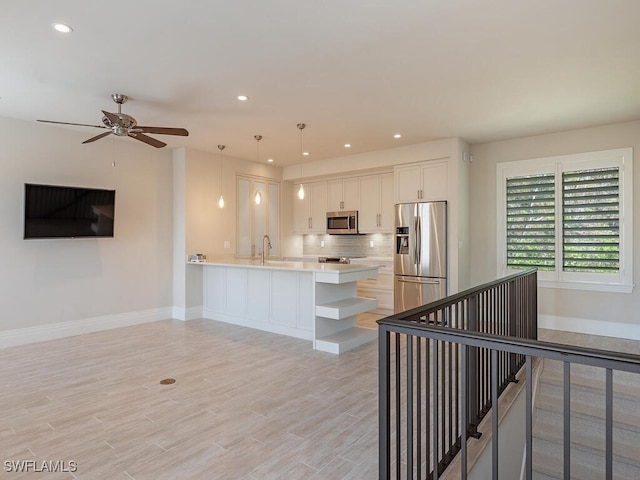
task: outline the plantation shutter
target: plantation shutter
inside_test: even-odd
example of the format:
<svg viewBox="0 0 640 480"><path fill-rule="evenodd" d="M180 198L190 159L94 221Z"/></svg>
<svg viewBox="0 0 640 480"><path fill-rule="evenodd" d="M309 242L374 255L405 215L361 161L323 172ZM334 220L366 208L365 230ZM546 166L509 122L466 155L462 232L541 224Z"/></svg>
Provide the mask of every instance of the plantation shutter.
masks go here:
<svg viewBox="0 0 640 480"><path fill-rule="evenodd" d="M562 177L563 261L563 271L571 272L618 273L620 268L620 228L619 167L563 172Z"/></svg>
<svg viewBox="0 0 640 480"><path fill-rule="evenodd" d="M537 267L541 270L555 270L555 173L546 173L534 175L514 177L506 180L507 213L506 217L507 237L507 268L520 268Z"/></svg>

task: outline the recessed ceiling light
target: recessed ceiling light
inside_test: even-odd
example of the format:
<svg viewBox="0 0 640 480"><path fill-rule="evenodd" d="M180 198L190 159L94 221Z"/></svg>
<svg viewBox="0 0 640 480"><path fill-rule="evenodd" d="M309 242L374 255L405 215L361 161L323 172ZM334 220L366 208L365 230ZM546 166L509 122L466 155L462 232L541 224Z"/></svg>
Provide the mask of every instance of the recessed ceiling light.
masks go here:
<svg viewBox="0 0 640 480"><path fill-rule="evenodd" d="M55 23L54 25L53 23L53 28L57 31L61 33L70 33L74 30L71 27L65 24L61 23Z"/></svg>
<svg viewBox="0 0 640 480"><path fill-rule="evenodd" d="M351 144L347 143L345 144L344 145L345 148L350 148L351 146Z"/></svg>
<svg viewBox="0 0 640 480"><path fill-rule="evenodd" d="M398 133L394 134L393 138L394 138L398 139L402 137L402 135Z"/></svg>
<svg viewBox="0 0 640 480"><path fill-rule="evenodd" d="M248 100L248 96L244 95L238 95L237 98L239 101L246 101Z"/></svg>
<svg viewBox="0 0 640 480"><path fill-rule="evenodd" d="M304 157L305 156L308 156L309 154L309 152L303 152Z"/></svg>
<svg viewBox="0 0 640 480"><path fill-rule="evenodd" d="M272 163L274 162L273 158L269 158L267 161L268 163Z"/></svg>

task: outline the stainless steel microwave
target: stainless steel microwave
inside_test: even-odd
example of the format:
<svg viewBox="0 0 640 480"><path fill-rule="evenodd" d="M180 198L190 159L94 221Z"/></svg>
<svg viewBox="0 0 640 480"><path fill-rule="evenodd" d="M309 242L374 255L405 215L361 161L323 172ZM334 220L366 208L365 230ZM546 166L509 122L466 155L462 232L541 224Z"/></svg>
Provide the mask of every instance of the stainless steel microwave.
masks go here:
<svg viewBox="0 0 640 480"><path fill-rule="evenodd" d="M339 212L327 212L326 216L327 218L327 234L358 234L358 211L341 211Z"/></svg>

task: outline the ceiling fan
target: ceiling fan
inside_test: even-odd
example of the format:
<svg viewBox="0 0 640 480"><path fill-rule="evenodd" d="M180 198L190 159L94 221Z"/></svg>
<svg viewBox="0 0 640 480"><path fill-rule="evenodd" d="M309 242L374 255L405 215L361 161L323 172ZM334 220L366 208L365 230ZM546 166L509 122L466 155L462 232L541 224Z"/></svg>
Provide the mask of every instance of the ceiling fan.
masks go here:
<svg viewBox="0 0 640 480"><path fill-rule="evenodd" d="M183 128L157 127L147 126L139 126L135 118L121 112L121 106L129 99L126 95L114 93L111 96L114 102L118 104L118 113L112 113L102 110L103 115L102 119L103 125L93 125L54 121L44 120L37 120L41 122L67 125L84 126L110 130L81 142L84 144L90 143L112 134L119 136L128 136L157 148L162 148L167 144L145 134L149 133L154 134L188 136L189 134L187 130Z"/></svg>

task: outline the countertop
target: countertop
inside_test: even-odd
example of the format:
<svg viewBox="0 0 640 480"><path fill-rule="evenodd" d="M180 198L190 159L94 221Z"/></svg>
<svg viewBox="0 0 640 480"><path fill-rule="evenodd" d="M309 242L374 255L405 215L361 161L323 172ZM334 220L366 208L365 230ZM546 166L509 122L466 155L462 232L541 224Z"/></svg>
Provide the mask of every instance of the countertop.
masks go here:
<svg viewBox="0 0 640 480"><path fill-rule="evenodd" d="M341 273L365 271L373 269L378 269L380 265L372 265L360 263L356 264L321 263L311 262L267 260L262 266L259 259L254 260L248 259L238 259L231 257L225 257L223 258L215 258L209 259L205 262L187 262L188 264L199 265L205 265L266 269L282 269L298 271L315 272L337 272Z"/></svg>

